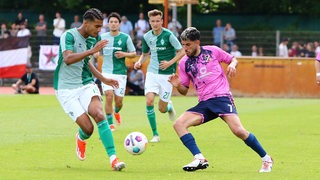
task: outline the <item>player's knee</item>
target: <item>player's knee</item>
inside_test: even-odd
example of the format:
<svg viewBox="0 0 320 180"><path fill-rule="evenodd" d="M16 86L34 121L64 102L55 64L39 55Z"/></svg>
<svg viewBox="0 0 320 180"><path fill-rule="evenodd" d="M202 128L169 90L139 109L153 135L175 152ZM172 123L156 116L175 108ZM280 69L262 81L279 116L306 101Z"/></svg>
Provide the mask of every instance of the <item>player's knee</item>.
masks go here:
<svg viewBox="0 0 320 180"><path fill-rule="evenodd" d="M95 122L100 122L100 121L105 119L105 115L104 115L103 111L97 110L93 113L92 117L93 115L93 118L97 121Z"/></svg>

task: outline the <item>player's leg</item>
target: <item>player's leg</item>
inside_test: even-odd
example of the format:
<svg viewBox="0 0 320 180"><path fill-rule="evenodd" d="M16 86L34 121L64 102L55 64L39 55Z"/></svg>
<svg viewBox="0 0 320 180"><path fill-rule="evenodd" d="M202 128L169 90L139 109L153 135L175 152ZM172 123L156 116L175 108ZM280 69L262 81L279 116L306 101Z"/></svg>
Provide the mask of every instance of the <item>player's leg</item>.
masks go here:
<svg viewBox="0 0 320 180"><path fill-rule="evenodd" d="M83 114L76 118L76 122L80 128L79 129L77 134L76 135L76 150L77 156L79 160L85 160L86 156L86 140L92 135L94 128L94 127L89 117L86 113L83 113Z"/></svg>
<svg viewBox="0 0 320 180"><path fill-rule="evenodd" d="M116 155L116 150L115 148L113 136L111 130L107 121L104 114L100 95L97 86L93 86L94 91L93 91L88 88L86 93L87 97L82 97L81 100L83 100L83 105L85 105L88 100L89 100L88 110L87 110L89 114L95 121L97 123L100 139L102 142L109 157L112 168L114 170L120 171L121 170L125 167L125 163L120 161L119 160ZM91 93L91 98L90 100L89 98ZM96 92L96 94L95 94L91 92Z"/></svg>
<svg viewBox="0 0 320 180"><path fill-rule="evenodd" d="M114 115L116 120L118 124L121 124L121 118L120 113L119 113L123 106L123 98L125 95L126 86L127 82L127 76L125 75L114 75L118 81L119 85L119 88L115 89L114 92L115 96L114 97L115 104L114 109Z"/></svg>
<svg viewBox="0 0 320 180"><path fill-rule="evenodd" d="M209 166L208 162L202 154L200 150L197 145L193 136L188 130L189 127L193 126L197 126L201 124L203 119L201 114L196 113L192 112L185 112L175 121L174 126L173 126L182 143L187 147L194 157L193 161L183 167L183 170L188 171L194 171L200 169L204 169L208 167Z"/></svg>
<svg viewBox="0 0 320 180"><path fill-rule="evenodd" d="M260 172L270 172L273 164L273 160L272 159L267 153L254 135L255 134L250 133L246 130L245 129L241 123L240 119L239 119L238 115L234 114L235 115L227 115L222 117L222 119L226 122L233 133L234 134L241 139L252 149L261 157L263 162L262 167L260 170Z"/></svg>
<svg viewBox="0 0 320 180"><path fill-rule="evenodd" d="M171 83L169 82L168 81L169 75L159 75L158 81L159 81L160 88L159 95L160 100L158 106L159 110L161 113L165 113L168 112L169 118L172 122L173 120L174 122L176 114L172 103L171 98L173 87Z"/></svg>
<svg viewBox="0 0 320 180"><path fill-rule="evenodd" d="M112 131L116 130L113 122L113 107L112 107L114 92L114 88L111 86L107 85L103 83L101 83L102 89L105 95L106 101L105 100L105 105L104 110L105 108L106 117ZM103 73L103 76L107 78L113 78L112 75L112 74Z"/></svg>
<svg viewBox="0 0 320 180"><path fill-rule="evenodd" d="M152 142L159 142L160 140L159 134L157 130L156 117L156 116L154 108L154 100L157 93L158 95L159 91L159 86L156 80L157 79L157 75L153 73L147 72L146 76L145 87L146 106L146 112L148 120L152 130L153 136L153 138L149 141Z"/></svg>
<svg viewBox="0 0 320 180"><path fill-rule="evenodd" d="M109 124L111 130L114 131L115 129L115 127L113 121L113 109L112 105L113 101L114 91L109 89L109 90L104 91L105 97L106 98L105 103L105 107L104 107L105 109L106 117ZM106 87L103 88L106 89Z"/></svg>
<svg viewBox="0 0 320 180"><path fill-rule="evenodd" d="M37 89L33 86L29 84L30 85L26 85L25 87L25 91L28 93L34 93L36 90Z"/></svg>

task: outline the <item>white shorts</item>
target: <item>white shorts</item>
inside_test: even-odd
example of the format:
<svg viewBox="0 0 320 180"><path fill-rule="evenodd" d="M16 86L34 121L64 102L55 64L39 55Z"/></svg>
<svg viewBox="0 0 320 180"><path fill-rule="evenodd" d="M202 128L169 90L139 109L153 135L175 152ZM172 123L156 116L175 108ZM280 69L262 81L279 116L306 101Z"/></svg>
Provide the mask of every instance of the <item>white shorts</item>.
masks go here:
<svg viewBox="0 0 320 180"><path fill-rule="evenodd" d="M150 72L147 72L146 76L145 87L145 95L150 92L152 92L158 94L160 99L165 102L169 102L172 94L173 85L169 82L168 81L170 75L155 74Z"/></svg>
<svg viewBox="0 0 320 180"><path fill-rule="evenodd" d="M74 122L80 116L84 113L88 113L88 108L90 103L93 96L97 96L101 99L100 91L99 90L96 84L88 84L84 86L76 89L66 89L56 90L56 96L61 105L63 109L73 120Z"/></svg>
<svg viewBox="0 0 320 180"><path fill-rule="evenodd" d="M101 83L103 92L107 91L108 90L114 90L114 94L121 97L124 97L126 88L127 76L128 75L118 75L114 74L102 73L102 74L105 78L109 78L117 80L119 84L119 88L115 89L111 86L107 85L103 83Z"/></svg>

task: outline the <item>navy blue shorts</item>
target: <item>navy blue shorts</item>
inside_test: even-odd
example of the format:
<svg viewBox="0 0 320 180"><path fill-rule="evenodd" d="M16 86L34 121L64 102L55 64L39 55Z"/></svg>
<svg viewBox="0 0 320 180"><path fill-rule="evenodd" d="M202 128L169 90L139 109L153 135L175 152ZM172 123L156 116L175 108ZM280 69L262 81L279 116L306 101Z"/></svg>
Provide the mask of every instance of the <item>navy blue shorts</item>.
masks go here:
<svg viewBox="0 0 320 180"><path fill-rule="evenodd" d="M233 114L237 114L236 108L233 101L232 97L224 96L222 97L217 97L209 99L208 100L199 102L196 106L189 109L186 111L193 112L194 112L203 116L203 123L205 123L216 118L224 115Z"/></svg>

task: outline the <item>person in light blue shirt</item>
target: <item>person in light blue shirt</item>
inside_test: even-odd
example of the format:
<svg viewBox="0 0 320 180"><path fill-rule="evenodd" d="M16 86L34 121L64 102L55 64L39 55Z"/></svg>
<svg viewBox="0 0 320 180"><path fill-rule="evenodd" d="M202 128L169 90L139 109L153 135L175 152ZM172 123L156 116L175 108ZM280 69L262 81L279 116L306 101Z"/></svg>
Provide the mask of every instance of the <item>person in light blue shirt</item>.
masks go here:
<svg viewBox="0 0 320 180"><path fill-rule="evenodd" d="M221 20L219 19L216 20L216 25L213 29L212 31L213 35L213 42L215 46L221 47L222 40L223 36L224 27L222 26L221 25Z"/></svg>

